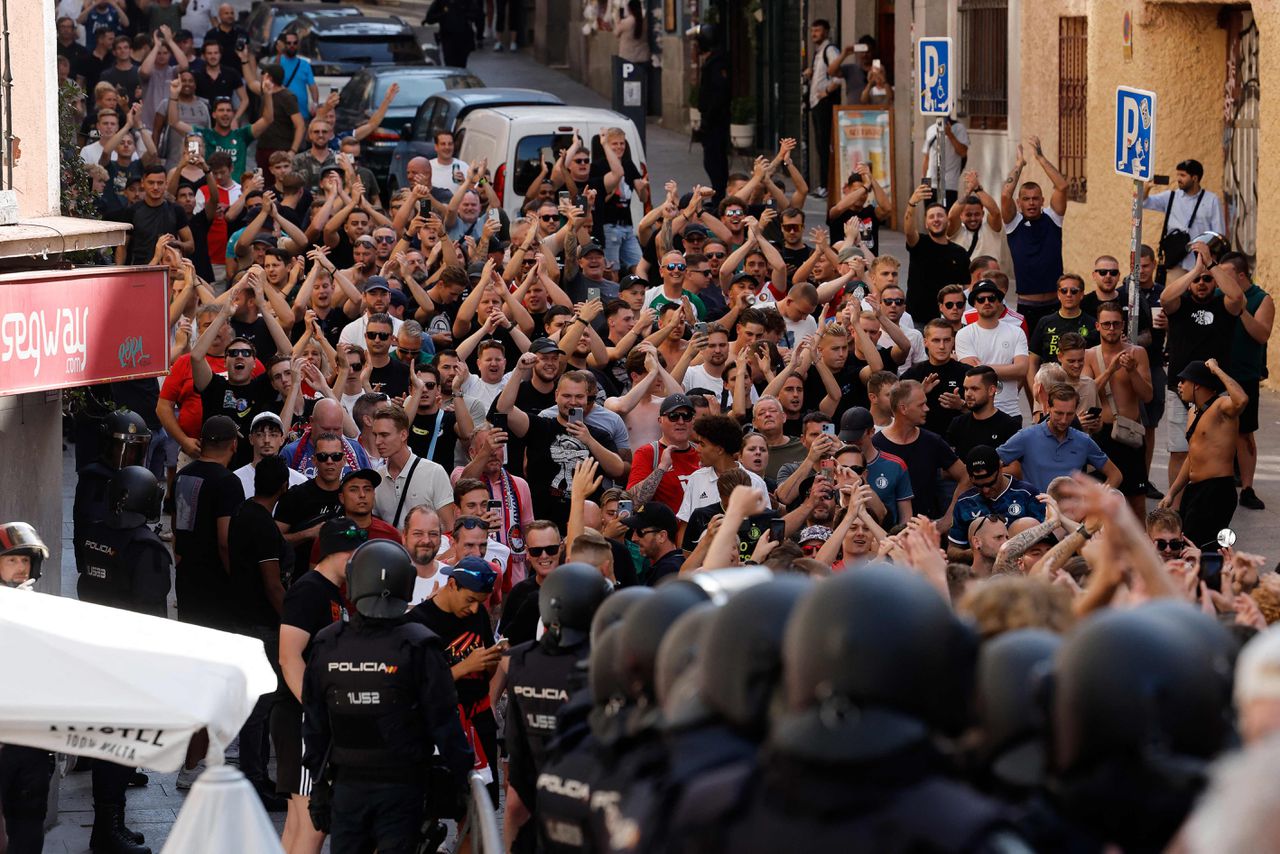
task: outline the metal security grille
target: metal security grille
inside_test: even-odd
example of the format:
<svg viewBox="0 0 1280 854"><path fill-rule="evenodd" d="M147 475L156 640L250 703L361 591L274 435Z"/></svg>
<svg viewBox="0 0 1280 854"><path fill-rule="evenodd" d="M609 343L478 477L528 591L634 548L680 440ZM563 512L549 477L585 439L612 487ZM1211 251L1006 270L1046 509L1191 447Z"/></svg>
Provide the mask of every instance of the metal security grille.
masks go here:
<svg viewBox="0 0 1280 854"><path fill-rule="evenodd" d="M959 107L970 129L1007 129L1008 49L1007 0L960 0L958 7L959 35L959 64L961 80Z"/></svg>
<svg viewBox="0 0 1280 854"><path fill-rule="evenodd" d="M1224 169L1223 192L1226 205L1226 220L1232 247L1254 259L1257 253L1257 185L1260 136L1259 32L1251 11L1232 12L1228 22L1228 48L1224 111Z"/></svg>
<svg viewBox="0 0 1280 854"><path fill-rule="evenodd" d="M1086 162L1087 144L1087 17L1060 17L1059 56L1059 167L1069 183L1068 199L1085 203L1087 194Z"/></svg>

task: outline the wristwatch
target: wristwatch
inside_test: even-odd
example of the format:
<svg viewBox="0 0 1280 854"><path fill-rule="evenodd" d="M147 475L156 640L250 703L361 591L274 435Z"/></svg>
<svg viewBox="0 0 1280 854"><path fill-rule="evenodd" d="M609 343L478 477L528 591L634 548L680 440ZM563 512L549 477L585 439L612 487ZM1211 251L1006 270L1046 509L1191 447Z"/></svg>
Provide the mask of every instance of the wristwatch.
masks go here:
<svg viewBox="0 0 1280 854"><path fill-rule="evenodd" d="M1086 523L1081 523L1076 530L1077 533L1087 540L1090 540L1093 534L1087 529Z"/></svg>

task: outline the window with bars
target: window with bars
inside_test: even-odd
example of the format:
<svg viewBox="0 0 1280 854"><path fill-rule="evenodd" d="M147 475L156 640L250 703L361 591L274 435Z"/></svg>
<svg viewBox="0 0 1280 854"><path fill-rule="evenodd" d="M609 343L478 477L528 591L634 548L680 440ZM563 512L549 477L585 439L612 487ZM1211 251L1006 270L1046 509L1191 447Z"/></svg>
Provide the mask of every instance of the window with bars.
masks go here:
<svg viewBox="0 0 1280 854"><path fill-rule="evenodd" d="M1087 46L1088 37L1086 17L1060 17L1059 56L1059 169L1069 182L1068 199L1085 203L1087 192L1086 163L1087 143Z"/></svg>
<svg viewBox="0 0 1280 854"><path fill-rule="evenodd" d="M1008 0L959 0L958 7L960 88L959 107L969 129L1007 129L1008 51Z"/></svg>

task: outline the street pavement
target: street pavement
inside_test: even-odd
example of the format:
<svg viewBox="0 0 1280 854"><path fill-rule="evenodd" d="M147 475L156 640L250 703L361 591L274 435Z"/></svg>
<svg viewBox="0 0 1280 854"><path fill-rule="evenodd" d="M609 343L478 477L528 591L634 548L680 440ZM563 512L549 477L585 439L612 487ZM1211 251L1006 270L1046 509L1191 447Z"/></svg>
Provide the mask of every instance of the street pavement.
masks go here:
<svg viewBox="0 0 1280 854"><path fill-rule="evenodd" d="M569 105L609 107L607 100L563 73L536 63L527 51L495 53L486 48L472 53L468 67L490 86L517 86L554 92ZM128 825L145 833L152 850L158 853L184 800L184 794L175 788L176 774L152 774L148 787L129 791ZM701 168L701 149L683 136L650 121L647 127L647 160L651 177L658 188L670 177L678 181L682 192L707 178ZM93 819L90 774L80 773L63 778L56 823L46 838L45 852L85 852ZM1256 482L1257 493L1275 509L1280 509L1280 450L1270 438L1280 434L1280 397L1264 390L1260 416L1260 457ZM1239 537L1236 548L1273 557L1280 554L1280 527L1272 523L1270 513L1238 509L1232 524ZM73 452L64 453L63 493L64 517L61 575L63 596L75 596L76 575L71 546L71 515L75 481ZM363 7L371 14L399 14L412 24L421 21L427 3L406 3ZM1162 490L1167 489L1166 427L1160 427L1151 480ZM900 232L881 232L882 250L909 262ZM811 223L821 223L825 213L825 202L811 198L805 206ZM284 814L270 815L277 829L283 829Z"/></svg>

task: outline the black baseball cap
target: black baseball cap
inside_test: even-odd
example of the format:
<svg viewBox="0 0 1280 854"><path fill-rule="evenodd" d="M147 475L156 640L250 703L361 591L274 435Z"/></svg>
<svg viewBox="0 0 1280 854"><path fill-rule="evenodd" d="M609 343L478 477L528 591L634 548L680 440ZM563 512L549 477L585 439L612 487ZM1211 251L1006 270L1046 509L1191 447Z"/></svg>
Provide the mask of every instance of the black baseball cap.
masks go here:
<svg viewBox="0 0 1280 854"><path fill-rule="evenodd" d="M390 292L390 302L392 306L403 307L408 307L408 298L402 291L393 289Z"/></svg>
<svg viewBox="0 0 1280 854"><path fill-rule="evenodd" d="M993 447L985 445L979 445L972 448L966 457L965 462L968 473L971 477L984 478L1000 472L1002 464L999 454Z"/></svg>
<svg viewBox="0 0 1280 854"><path fill-rule="evenodd" d="M971 306L976 305L976 299L978 295L985 293L993 294L1003 299L1004 294L994 281L987 279L983 279L973 285L968 296L968 301Z"/></svg>
<svg viewBox="0 0 1280 854"><path fill-rule="evenodd" d="M237 438L243 438L235 421L227 415L215 415L205 420L202 426L200 438L202 442L220 443Z"/></svg>
<svg viewBox="0 0 1280 854"><path fill-rule="evenodd" d="M732 277L731 282L731 286L743 281L747 282L753 290L760 288L760 281L754 276L745 272L739 272Z"/></svg>
<svg viewBox="0 0 1280 854"><path fill-rule="evenodd" d="M491 565L484 559L468 555L455 565L441 572L453 579L459 588L481 593L491 593L496 583L497 574Z"/></svg>
<svg viewBox="0 0 1280 854"><path fill-rule="evenodd" d="M273 247L277 246L277 241L275 235L270 232L259 232L252 240L252 244L262 244Z"/></svg>
<svg viewBox="0 0 1280 854"><path fill-rule="evenodd" d="M583 258L587 255L596 252L604 253L603 247L598 243L594 241L590 241L580 246L577 253L577 258Z"/></svg>
<svg viewBox="0 0 1280 854"><path fill-rule="evenodd" d="M476 261L469 265L467 269L468 275L473 280L481 277L485 267L485 262L481 261Z"/></svg>
<svg viewBox="0 0 1280 854"><path fill-rule="evenodd" d="M323 523L317 538L320 557L324 558L332 554L343 552L351 552L368 540L368 532L358 527L354 521L346 516L331 519Z"/></svg>
<svg viewBox="0 0 1280 854"><path fill-rule="evenodd" d="M341 174L343 173L343 169L335 163L331 163L322 167L319 174L322 176L331 172L335 172Z"/></svg>
<svg viewBox="0 0 1280 854"><path fill-rule="evenodd" d="M552 353L559 353L563 354L563 351L556 342L546 337L540 337L531 342L529 352L537 354Z"/></svg>
<svg viewBox="0 0 1280 854"><path fill-rule="evenodd" d="M621 280L619 287L620 291L624 291L638 286L647 289L650 285L649 281L640 276L632 274L625 277Z"/></svg>
<svg viewBox="0 0 1280 854"><path fill-rule="evenodd" d="M866 407L852 407L842 415L838 437L842 442L851 443L860 441L866 431L874 427L874 418Z"/></svg>
<svg viewBox="0 0 1280 854"><path fill-rule="evenodd" d="M684 227L681 233L684 238L696 235L704 237L708 237L710 233L708 229L699 223L690 223Z"/></svg>
<svg viewBox="0 0 1280 854"><path fill-rule="evenodd" d="M694 403L688 396L682 393L676 393L668 396L663 400L660 406L660 415L667 415L679 409L687 409L692 413L695 409Z"/></svg>
<svg viewBox="0 0 1280 854"><path fill-rule="evenodd" d="M362 285L361 292L366 293L372 290L380 289L390 292L391 290L388 281L383 277L378 275L374 275L368 277Z"/></svg>
<svg viewBox="0 0 1280 854"><path fill-rule="evenodd" d="M369 468L364 468L351 471L344 475L340 483L340 488L344 487L351 481L357 479L363 479L369 482L376 488L382 482L382 476L374 470Z"/></svg>
<svg viewBox="0 0 1280 854"><path fill-rule="evenodd" d="M1178 379L1192 382L1218 392L1225 391L1225 384L1207 366L1206 362L1199 360L1195 360L1188 363L1178 375Z"/></svg>
<svg viewBox="0 0 1280 854"><path fill-rule="evenodd" d="M634 532L648 528L655 528L667 532L671 540L675 539L677 528L677 520L673 511L665 504L659 501L648 501L626 518L625 523L630 530Z"/></svg>

